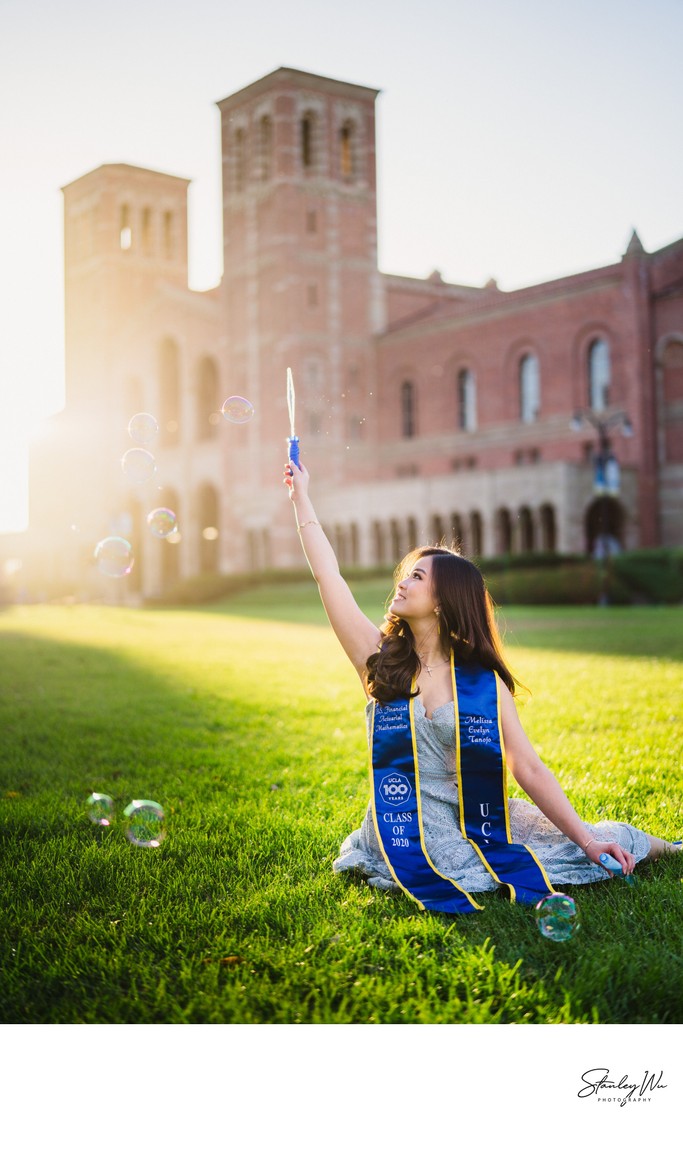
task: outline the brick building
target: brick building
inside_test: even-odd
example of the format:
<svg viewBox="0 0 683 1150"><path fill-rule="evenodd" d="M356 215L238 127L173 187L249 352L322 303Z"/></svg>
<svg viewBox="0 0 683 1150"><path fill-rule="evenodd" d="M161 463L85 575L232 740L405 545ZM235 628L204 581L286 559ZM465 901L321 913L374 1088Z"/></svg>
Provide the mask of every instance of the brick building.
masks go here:
<svg viewBox="0 0 683 1150"><path fill-rule="evenodd" d="M197 293L187 287L187 181L124 164L106 164L65 187L66 405L32 459L26 567L50 586L77 580L89 594L153 596L177 579L197 574L300 565L302 560L281 478L288 431L285 383L287 366L293 369L302 453L312 473L315 504L343 562L365 566L391 562L415 543L456 538L470 555L528 551L593 552L597 544L630 548L683 544L683 241L646 254L635 232L620 263L512 292L448 283L436 271L426 280L380 273L377 263L374 90L283 67L221 101L224 275L219 288ZM158 468L153 482L131 487L119 468L131 415L142 410L155 414L161 430L152 448ZM105 580L92 566L94 542L112 532L132 539L137 563L127 580ZM148 511L161 504L177 511L180 530L167 542L150 536L144 523ZM223 399L235 394L247 397L256 411L250 423L231 425L219 415ZM595 455L619 462L621 479L607 478L607 495L595 485Z"/></svg>

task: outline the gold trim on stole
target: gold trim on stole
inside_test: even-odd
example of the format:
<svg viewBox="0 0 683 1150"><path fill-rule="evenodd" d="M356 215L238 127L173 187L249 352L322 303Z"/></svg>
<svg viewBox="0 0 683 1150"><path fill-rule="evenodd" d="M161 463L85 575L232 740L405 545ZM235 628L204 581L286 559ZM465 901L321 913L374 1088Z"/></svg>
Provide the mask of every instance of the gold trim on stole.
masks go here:
<svg viewBox="0 0 683 1150"><path fill-rule="evenodd" d="M398 886L415 902L421 910L426 911L424 904L403 885L398 878L384 848L382 837L378 823L376 810L373 754L375 717L377 702L374 698L373 701L370 729L369 752L369 762L371 797L371 807L375 831L379 847L389 870Z"/></svg>
<svg viewBox="0 0 683 1150"><path fill-rule="evenodd" d="M414 697L409 699L409 710L416 788L416 796L420 841L425 859L433 871L440 877L451 884L464 895L475 909L484 911L484 907L477 903L470 893L460 886L457 882L438 870L431 859L425 846L420 784L419 779L419 764L416 740L414 717ZM373 753L375 716L377 701L373 699L370 742L369 743L369 757L371 792L371 807L375 831L380 850L389 870L398 886L415 902L422 911L426 910L424 905L398 878L385 850L377 819L375 796ZM411 690L415 687L414 681Z"/></svg>
<svg viewBox="0 0 683 1150"><path fill-rule="evenodd" d="M485 909L477 903L470 893L460 886L457 882L441 872L432 861L427 850L424 838L424 829L422 811L421 791L419 777L419 766L414 717L414 696L411 695L409 702L409 711L415 771L417 805L418 809L418 821L420 836L420 840L424 856L432 870L443 879L451 883L458 890L467 897L468 901L478 910Z"/></svg>
<svg viewBox="0 0 683 1150"><path fill-rule="evenodd" d="M503 771L504 803L507 841L512 843L509 819L509 812L507 779L508 775L506 753L502 727L502 711L500 703L500 680L498 674L494 672L495 676L497 699L497 715L500 747L501 747ZM549 889L549 893L556 893L547 875L545 869L533 850L526 844L517 844L524 846L538 866Z"/></svg>
<svg viewBox="0 0 683 1150"><path fill-rule="evenodd" d="M534 852L525 844L512 844L509 819L509 809L507 787L507 766L500 701L500 683L498 673L493 671L496 687L497 721L502 761L502 780L506 838L509 844L524 847L535 861L548 887L549 893L555 893L544 868ZM490 874L499 885L508 887L510 891L510 902L516 902L516 891L514 886L509 880L499 878L476 843L467 836L464 817L464 804L459 801L460 824L462 836L473 848ZM455 714L456 752L456 768L458 783L459 799L463 793L461 771L461 749L458 696L453 652L451 652L451 669Z"/></svg>

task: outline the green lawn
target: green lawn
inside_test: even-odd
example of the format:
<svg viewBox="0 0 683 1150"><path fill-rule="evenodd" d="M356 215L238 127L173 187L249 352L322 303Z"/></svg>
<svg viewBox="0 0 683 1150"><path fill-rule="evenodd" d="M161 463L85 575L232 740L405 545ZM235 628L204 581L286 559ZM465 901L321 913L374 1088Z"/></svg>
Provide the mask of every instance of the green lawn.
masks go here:
<svg viewBox="0 0 683 1150"><path fill-rule="evenodd" d="M313 584L254 591L210 608L140 611L89 606L13 607L0 615L0 878L2 906L0 1020L11 1023L420 1023L680 1023L683 1019L683 861L680 856L641 866L635 887L618 880L572 891L581 907L582 931L567 944L554 944L539 936L531 909L484 895L485 913L460 918L423 914L409 898L377 894L363 884L334 877L330 866L343 837L363 819L368 787L362 691L326 624ZM511 663L532 694L519 700L526 730L584 818L617 817L671 839L683 835L680 720L683 677L683 631L679 608L508 609L503 620ZM119 814L132 798L157 799L167 811L168 836L157 850L129 845L120 818L107 830L89 823L84 801L94 789L114 796ZM365 610L380 621L387 585L367 582L356 589Z"/></svg>

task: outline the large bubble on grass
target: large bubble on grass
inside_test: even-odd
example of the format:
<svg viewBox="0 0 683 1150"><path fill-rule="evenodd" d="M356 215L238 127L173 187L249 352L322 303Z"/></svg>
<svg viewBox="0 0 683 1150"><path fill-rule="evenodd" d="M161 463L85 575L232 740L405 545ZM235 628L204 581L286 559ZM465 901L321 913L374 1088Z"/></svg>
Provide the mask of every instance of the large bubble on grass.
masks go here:
<svg viewBox="0 0 683 1150"><path fill-rule="evenodd" d="M555 893L542 898L535 908L535 914L538 927L542 936L556 942L564 942L574 937L580 928L579 909L573 898L562 893Z"/></svg>
<svg viewBox="0 0 683 1150"><path fill-rule="evenodd" d="M128 432L131 438L138 444L148 444L153 440L158 431L158 422L152 414L145 412L141 412L132 416L128 424Z"/></svg>
<svg viewBox="0 0 683 1150"><path fill-rule="evenodd" d="M101 826L110 826L114 816L114 802L111 796L103 793L93 792L87 800L86 807L89 819L95 824Z"/></svg>
<svg viewBox="0 0 683 1150"><path fill-rule="evenodd" d="M221 408L221 412L224 418L229 422L237 424L242 424L248 422L254 416L254 407L248 399L238 396L232 396L224 401Z"/></svg>
<svg viewBox="0 0 683 1150"><path fill-rule="evenodd" d="M127 820L126 827L126 836L133 845L148 848L157 848L165 837L166 832L164 811L160 804L151 800L141 800L135 799L124 809L124 816Z"/></svg>
<svg viewBox="0 0 683 1150"><path fill-rule="evenodd" d="M123 537L111 536L99 541L94 552L95 561L101 573L112 578L121 578L129 574L134 565L134 557L131 543Z"/></svg>
<svg viewBox="0 0 683 1150"><path fill-rule="evenodd" d="M131 484L138 485L145 483L152 479L157 469L156 460L150 452L143 448L132 448L125 452L121 460L121 466L125 476Z"/></svg>

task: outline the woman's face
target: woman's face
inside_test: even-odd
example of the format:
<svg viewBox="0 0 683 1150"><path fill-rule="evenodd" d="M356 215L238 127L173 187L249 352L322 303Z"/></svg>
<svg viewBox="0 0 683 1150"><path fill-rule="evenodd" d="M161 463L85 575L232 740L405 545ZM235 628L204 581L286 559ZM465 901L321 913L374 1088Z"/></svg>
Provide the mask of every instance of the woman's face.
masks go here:
<svg viewBox="0 0 683 1150"><path fill-rule="evenodd" d="M391 613L406 620L427 618L434 615L437 604L432 592L432 556L426 556L417 560L406 577L399 582L389 608Z"/></svg>

